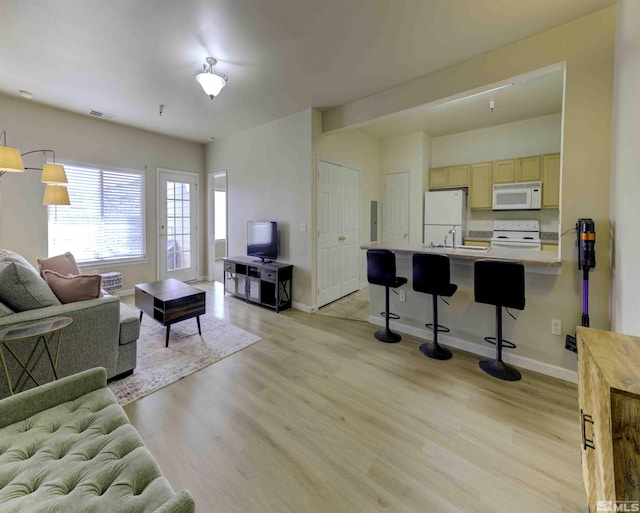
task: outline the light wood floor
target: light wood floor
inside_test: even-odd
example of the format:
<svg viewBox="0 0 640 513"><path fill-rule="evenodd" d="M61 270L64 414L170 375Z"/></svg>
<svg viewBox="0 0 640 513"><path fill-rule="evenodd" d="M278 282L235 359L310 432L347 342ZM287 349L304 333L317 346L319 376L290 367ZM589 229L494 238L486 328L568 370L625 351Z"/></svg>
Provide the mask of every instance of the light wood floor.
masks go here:
<svg viewBox="0 0 640 513"><path fill-rule="evenodd" d="M374 327L365 323L288 310L279 314L223 295L221 284L197 284L208 290L208 312L261 336L263 340L179 382L125 407L126 411L175 489L186 487L194 494L198 512L235 513L358 513L363 512L432 513L464 512L587 513L581 476L576 386L524 370L522 382L507 383L488 377L478 368L477 357L454 350L454 359L444 362L427 359L418 351L419 339L406 335L400 344L384 345L373 338Z"/></svg>

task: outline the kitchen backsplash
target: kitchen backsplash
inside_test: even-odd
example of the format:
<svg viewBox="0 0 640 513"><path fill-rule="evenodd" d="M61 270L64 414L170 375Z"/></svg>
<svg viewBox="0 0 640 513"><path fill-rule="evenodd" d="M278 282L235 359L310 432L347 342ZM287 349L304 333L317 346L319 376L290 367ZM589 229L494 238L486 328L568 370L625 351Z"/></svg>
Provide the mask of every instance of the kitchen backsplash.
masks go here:
<svg viewBox="0 0 640 513"><path fill-rule="evenodd" d="M467 234L470 232L491 232L493 229L493 220L514 220L537 219L540 224L540 231L558 233L559 225L559 209L543 209L538 211L534 210L516 211L491 211L467 210Z"/></svg>

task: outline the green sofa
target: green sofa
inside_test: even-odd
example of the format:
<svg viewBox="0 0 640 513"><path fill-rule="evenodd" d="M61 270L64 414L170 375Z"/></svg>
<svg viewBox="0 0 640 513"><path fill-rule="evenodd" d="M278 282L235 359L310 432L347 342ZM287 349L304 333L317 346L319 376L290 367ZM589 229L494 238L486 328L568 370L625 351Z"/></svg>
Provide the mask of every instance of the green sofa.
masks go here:
<svg viewBox="0 0 640 513"><path fill-rule="evenodd" d="M0 300L0 329L13 324L58 316L64 316L73 318L73 323L63 329L57 371L59 378L95 367L105 367L108 379L131 373L136 365L137 343L140 327L138 311L120 302L118 297L106 295L98 298L62 304L53 297L49 306L28 308L23 311L14 311ZM15 289L36 296L39 291L32 290L34 286L48 288L36 269L21 256L15 253L0 250L4 252L0 257L0 268L8 263L15 262L21 266L23 283L20 287L16 284ZM33 373L40 383L50 382L53 378L52 369L43 358ZM25 361L36 339L11 345L19 357ZM21 368L14 358L5 352L6 361L10 375L14 380L20 374ZM0 398L8 396L9 392L4 375L0 372ZM26 389L34 386L31 380L27 380ZM29 288L28 280L33 285Z"/></svg>
<svg viewBox="0 0 640 513"><path fill-rule="evenodd" d="M187 513L196 511L193 499L187 489L175 493L124 412L106 385L106 371L97 367L0 400L0 510L4 513L91 513L114 512L141 513Z"/></svg>

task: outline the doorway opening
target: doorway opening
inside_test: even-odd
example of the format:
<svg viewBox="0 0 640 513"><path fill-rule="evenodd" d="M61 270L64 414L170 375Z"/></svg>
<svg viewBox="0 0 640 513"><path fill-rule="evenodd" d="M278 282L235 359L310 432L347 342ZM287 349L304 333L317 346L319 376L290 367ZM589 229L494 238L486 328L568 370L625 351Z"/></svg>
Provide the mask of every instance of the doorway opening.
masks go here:
<svg viewBox="0 0 640 513"><path fill-rule="evenodd" d="M215 281L223 282L223 258L227 257L228 237L227 225L228 223L228 207L227 175L226 171L210 173L211 225L210 242L210 252L211 256L210 260L212 272L212 279Z"/></svg>

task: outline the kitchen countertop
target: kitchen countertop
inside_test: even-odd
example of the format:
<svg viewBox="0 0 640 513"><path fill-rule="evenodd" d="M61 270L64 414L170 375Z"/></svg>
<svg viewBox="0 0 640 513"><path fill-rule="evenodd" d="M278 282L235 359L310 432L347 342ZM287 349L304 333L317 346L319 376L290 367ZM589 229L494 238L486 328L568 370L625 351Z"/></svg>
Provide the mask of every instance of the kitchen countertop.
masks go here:
<svg viewBox="0 0 640 513"><path fill-rule="evenodd" d="M522 250L507 248L491 248L487 251L482 251L457 248L456 249L436 247L432 248L421 244L411 244L404 242L394 242L378 242L362 244L360 249L387 249L399 253L430 253L443 254L455 259L475 261L481 259L491 259L519 261L526 265L534 266L553 267L561 267L561 262L556 253L547 251Z"/></svg>

